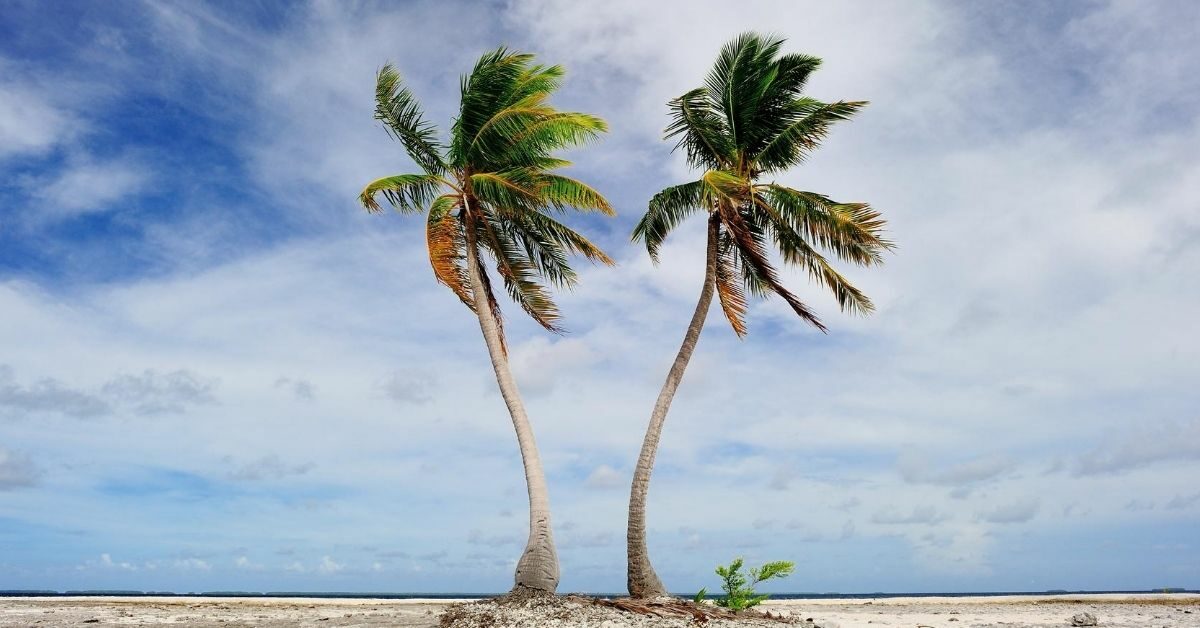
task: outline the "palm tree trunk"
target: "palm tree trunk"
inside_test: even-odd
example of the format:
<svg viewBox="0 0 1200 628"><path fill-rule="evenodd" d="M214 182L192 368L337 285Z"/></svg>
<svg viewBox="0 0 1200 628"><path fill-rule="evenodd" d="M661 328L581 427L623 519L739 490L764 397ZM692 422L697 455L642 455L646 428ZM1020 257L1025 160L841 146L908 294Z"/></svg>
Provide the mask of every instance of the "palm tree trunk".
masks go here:
<svg viewBox="0 0 1200 628"><path fill-rule="evenodd" d="M630 597L645 599L669 595L650 563L646 541L646 501L652 469L666 416L701 333L712 300L715 284L717 258L718 226L715 217L709 220L707 243L707 261L704 282L700 297L678 353L655 404L634 473L629 504L627 536L627 585Z"/></svg>
<svg viewBox="0 0 1200 628"><path fill-rule="evenodd" d="M535 440L517 385L510 370L506 352L488 299L484 291L475 235L468 209L466 232L467 265L473 302L501 394L510 413L517 436L527 484L530 517L528 542L516 568L514 589L522 587L553 593L559 584L559 564L552 534L548 491Z"/></svg>

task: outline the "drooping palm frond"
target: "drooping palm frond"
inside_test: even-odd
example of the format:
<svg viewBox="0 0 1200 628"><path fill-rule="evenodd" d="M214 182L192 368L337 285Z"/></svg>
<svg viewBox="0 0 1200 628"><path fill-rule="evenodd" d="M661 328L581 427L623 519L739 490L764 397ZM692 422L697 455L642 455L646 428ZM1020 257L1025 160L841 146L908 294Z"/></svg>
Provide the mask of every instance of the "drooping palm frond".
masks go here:
<svg viewBox="0 0 1200 628"><path fill-rule="evenodd" d="M385 64L377 74L375 118L383 122L387 131L396 139L400 141L411 158L429 174L441 174L446 168L441 156L441 149L436 140L436 127L424 120L419 104L409 89L403 85L399 74L391 64Z"/></svg>
<svg viewBox="0 0 1200 628"><path fill-rule="evenodd" d="M469 290L470 282L466 266L466 241L461 222L451 213L461 206L461 199L458 195L446 194L435 199L428 214L426 231L428 252L435 277L439 282L446 286L469 308L474 312L475 307Z"/></svg>
<svg viewBox="0 0 1200 628"><path fill-rule="evenodd" d="M734 243L738 256L738 261L744 273L750 277L746 282L747 288L764 294L767 288L786 302L797 315L823 332L827 329L814 312L795 295L786 289L779 280L777 272L771 263L765 248L761 231L755 230L738 209L723 208L720 214L723 227L727 229Z"/></svg>
<svg viewBox="0 0 1200 628"><path fill-rule="evenodd" d="M479 244L491 254L511 299L542 327L554 333L563 333L563 329L556 324L560 317L559 311L548 291L539 281L540 275L538 266L528 258L519 243L512 236L510 224L494 215L480 217L476 222Z"/></svg>
<svg viewBox="0 0 1200 628"><path fill-rule="evenodd" d="M369 183L360 194L359 201L369 212L376 213L382 211L382 207L375 200L375 195L381 193L390 204L401 213L421 213L434 198L442 184L438 177L428 174L402 174L378 179Z"/></svg>
<svg viewBox="0 0 1200 628"><path fill-rule="evenodd" d="M728 232L723 232L719 237L717 258L715 268L715 287L722 310L737 336L742 339L747 333L745 318L747 303L743 281L738 280L738 258L736 248Z"/></svg>

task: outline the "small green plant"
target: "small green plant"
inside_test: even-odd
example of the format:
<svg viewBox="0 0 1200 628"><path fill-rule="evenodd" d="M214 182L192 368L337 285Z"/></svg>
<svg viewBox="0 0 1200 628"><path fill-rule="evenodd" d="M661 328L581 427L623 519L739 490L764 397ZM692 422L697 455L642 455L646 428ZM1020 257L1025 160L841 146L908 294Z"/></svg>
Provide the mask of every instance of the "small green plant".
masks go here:
<svg viewBox="0 0 1200 628"><path fill-rule="evenodd" d="M768 580L786 577L794 572L795 564L789 561L779 561L769 562L757 568L749 568L749 578L741 572L744 563L743 558L738 557L727 566L718 566L715 571L723 580L722 587L726 595L715 600L717 605L737 612L757 605L769 598L769 594L755 594L755 586ZM692 599L698 604L707 597L707 588L702 588Z"/></svg>

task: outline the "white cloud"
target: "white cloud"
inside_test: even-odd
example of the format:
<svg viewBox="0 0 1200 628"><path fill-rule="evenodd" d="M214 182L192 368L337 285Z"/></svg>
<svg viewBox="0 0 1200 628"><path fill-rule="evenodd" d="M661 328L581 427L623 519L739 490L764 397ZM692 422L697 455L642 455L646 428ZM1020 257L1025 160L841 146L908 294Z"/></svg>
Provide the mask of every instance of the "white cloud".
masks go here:
<svg viewBox="0 0 1200 628"><path fill-rule="evenodd" d="M602 464L595 468L587 477L584 482L585 486L590 488L606 490L619 488L627 485L629 480L625 475L608 465Z"/></svg>
<svg viewBox="0 0 1200 628"><path fill-rule="evenodd" d="M54 103L34 86L0 79L0 160L22 155L43 153L57 145L72 134L78 123L72 116ZM13 68L0 57L0 75L11 75Z"/></svg>
<svg viewBox="0 0 1200 628"><path fill-rule="evenodd" d="M317 568L318 572L328 575L338 573L344 569L344 564L336 562L329 556L323 556Z"/></svg>
<svg viewBox="0 0 1200 628"><path fill-rule="evenodd" d="M31 183L34 206L29 218L32 222L41 223L97 212L120 211L120 203L142 191L151 181L150 166L135 160L123 158L104 161L87 158L68 161L61 172L48 179Z"/></svg>
<svg viewBox="0 0 1200 628"><path fill-rule="evenodd" d="M176 569L185 570L211 571L212 565L207 561L197 558L192 557L177 559L172 563Z"/></svg>

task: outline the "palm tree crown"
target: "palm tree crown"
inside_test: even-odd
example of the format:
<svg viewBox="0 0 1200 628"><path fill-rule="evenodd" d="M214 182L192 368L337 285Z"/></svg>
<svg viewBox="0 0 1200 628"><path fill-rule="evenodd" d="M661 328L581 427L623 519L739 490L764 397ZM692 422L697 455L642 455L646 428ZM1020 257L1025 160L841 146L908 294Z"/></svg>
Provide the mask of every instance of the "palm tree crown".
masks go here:
<svg viewBox="0 0 1200 628"><path fill-rule="evenodd" d="M746 292L756 296L779 295L802 318L823 331L825 326L809 307L782 285L768 254L770 242L780 253L784 262L805 268L813 279L831 290L844 310L863 314L874 310L870 299L833 268L819 249L859 266L881 263L882 253L893 245L883 238L884 219L865 203L836 203L824 195L797 190L774 182L760 183L761 177L780 173L803 162L822 140L833 123L847 119L868 103L859 101L827 103L802 95L809 76L821 65L818 58L800 54L779 54L784 39L746 32L724 46L704 85L669 102L671 121L666 132L686 154L689 164L707 171L696 181L666 188L652 198L647 212L635 227L633 238L642 240L653 258L669 232L693 211L707 210L717 229L716 291L723 310L738 336L745 335Z"/></svg>
<svg viewBox="0 0 1200 628"><path fill-rule="evenodd" d="M438 143L435 126L425 121L419 105L392 65L385 65L377 75L376 116L421 168L422 173L393 175L370 182L358 199L369 212L382 211L374 196L380 194L401 213L427 212L427 243L435 277L474 311L466 263L468 246L488 251L510 297L545 329L559 333L559 313L544 283L560 287L573 287L577 278L567 259L568 254L579 254L597 263L612 264L612 260L584 237L552 217L570 208L614 215L608 201L594 189L577 180L550 171L571 165L551 153L590 141L608 129L602 119L583 113L559 111L545 101L560 84L564 71L560 66L535 65L531 54L514 53L502 48L483 56L461 83L461 105L447 146ZM488 275L480 268L481 285L498 325L501 315Z"/></svg>

